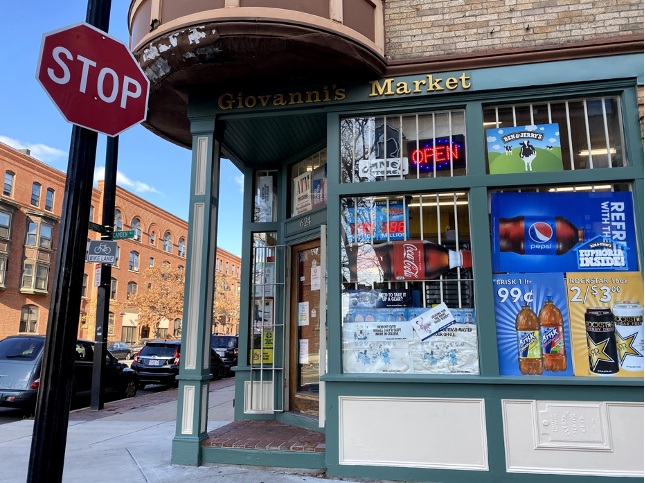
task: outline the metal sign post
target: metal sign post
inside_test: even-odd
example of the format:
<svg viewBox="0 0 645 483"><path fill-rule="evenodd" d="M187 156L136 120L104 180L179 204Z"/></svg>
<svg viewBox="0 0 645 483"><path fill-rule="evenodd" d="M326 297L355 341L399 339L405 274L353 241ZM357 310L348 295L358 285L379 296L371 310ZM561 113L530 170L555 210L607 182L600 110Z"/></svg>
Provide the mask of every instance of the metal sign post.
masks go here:
<svg viewBox="0 0 645 483"><path fill-rule="evenodd" d="M97 132L74 125L72 133L55 269L47 330L32 439L27 479L27 483L61 482L63 474L78 325L80 314L81 288L84 270L97 141ZM110 0L89 0L86 17L87 22L105 31L109 29Z"/></svg>

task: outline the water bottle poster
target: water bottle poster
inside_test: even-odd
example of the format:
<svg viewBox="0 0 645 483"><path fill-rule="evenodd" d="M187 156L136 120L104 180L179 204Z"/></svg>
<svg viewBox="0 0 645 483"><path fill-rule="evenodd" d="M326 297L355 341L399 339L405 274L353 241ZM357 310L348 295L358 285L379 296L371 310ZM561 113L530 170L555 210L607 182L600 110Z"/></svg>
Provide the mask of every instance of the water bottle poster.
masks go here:
<svg viewBox="0 0 645 483"><path fill-rule="evenodd" d="M571 343L569 333L569 322L563 273L526 274L522 273L512 273L503 275L493 275L495 295L496 322L500 375L511 375L572 376Z"/></svg>
<svg viewBox="0 0 645 483"><path fill-rule="evenodd" d="M563 165L560 141L560 129L558 123L486 129L489 170L490 174L497 174L542 171L563 171Z"/></svg>
<svg viewBox="0 0 645 483"><path fill-rule="evenodd" d="M631 271L638 271L637 252L632 196L630 192L590 192L501 193L492 193L491 198L491 220L493 272L504 272Z"/></svg>
<svg viewBox="0 0 645 483"><path fill-rule="evenodd" d="M571 335L573 352L574 372L575 376L602 377L644 377L643 308L643 286L640 272L633 272L613 274L602 272L568 272L566 276L567 295L571 327Z"/></svg>

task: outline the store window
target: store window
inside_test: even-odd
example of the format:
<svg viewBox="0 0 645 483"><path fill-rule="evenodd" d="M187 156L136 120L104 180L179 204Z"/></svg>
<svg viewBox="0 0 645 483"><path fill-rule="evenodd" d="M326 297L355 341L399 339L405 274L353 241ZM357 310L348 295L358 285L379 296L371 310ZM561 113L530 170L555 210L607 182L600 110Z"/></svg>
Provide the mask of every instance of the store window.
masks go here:
<svg viewBox="0 0 645 483"><path fill-rule="evenodd" d="M10 239L11 234L10 229L11 231L11 215L4 211L0 211L0 238Z"/></svg>
<svg viewBox="0 0 645 483"><path fill-rule="evenodd" d="M164 235L163 246L163 250L169 253L173 252L172 251L172 238L170 232L166 232Z"/></svg>
<svg viewBox="0 0 645 483"><path fill-rule="evenodd" d="M110 291L110 299L112 300L116 300L117 298L117 281L115 278L111 278Z"/></svg>
<svg viewBox="0 0 645 483"><path fill-rule="evenodd" d="M179 239L178 246L178 256L184 258L186 257L186 245L185 240L183 237Z"/></svg>
<svg viewBox="0 0 645 483"><path fill-rule="evenodd" d="M131 224L131 229L135 231L134 239L137 241L141 241L142 232L141 227L141 223L139 219L140 218L134 217Z"/></svg>
<svg viewBox="0 0 645 483"><path fill-rule="evenodd" d="M38 183L34 182L32 186L31 205L38 207L39 206L40 194L41 185Z"/></svg>
<svg viewBox="0 0 645 483"><path fill-rule="evenodd" d="M343 371L350 373L479 374L479 363L471 251L471 241L468 192L416 193L408 195L341 198L342 245L341 250L343 283L342 306L343 334Z"/></svg>
<svg viewBox="0 0 645 483"><path fill-rule="evenodd" d="M89 278L87 274L83 274L82 291L82 297L87 297L88 282L88 278Z"/></svg>
<svg viewBox="0 0 645 483"><path fill-rule="evenodd" d="M253 218L253 222L273 222L277 221L277 183L278 173L276 170L268 171L255 171L254 184L255 194Z"/></svg>
<svg viewBox="0 0 645 483"><path fill-rule="evenodd" d="M19 332L24 333L36 333L39 313L38 307L31 305L24 305L21 310L21 316L20 321Z"/></svg>
<svg viewBox="0 0 645 483"><path fill-rule="evenodd" d="M483 113L486 132L487 172L493 174L520 172L575 170L627 166L620 101L619 97L603 97L583 99L485 107Z"/></svg>
<svg viewBox="0 0 645 483"><path fill-rule="evenodd" d="M15 175L14 173L10 171L6 171L5 176L3 191L4 196L12 197L13 193L13 184Z"/></svg>
<svg viewBox="0 0 645 483"><path fill-rule="evenodd" d="M111 312L109 312L108 323L108 336L114 336L115 330L115 314Z"/></svg>
<svg viewBox="0 0 645 483"><path fill-rule="evenodd" d="M398 179L412 179L448 176L461 176L466 174L467 168L465 117L463 110L451 110L424 113L388 116L346 118L341 120L341 183L369 182Z"/></svg>
<svg viewBox="0 0 645 483"><path fill-rule="evenodd" d="M120 211L121 210L116 209L115 211L114 220L114 230L117 231L121 231L123 226L123 222L122 215Z"/></svg>
<svg viewBox="0 0 645 483"><path fill-rule="evenodd" d="M54 210L53 209L54 203L54 190L50 188L48 188L46 194L45 210L50 211Z"/></svg>
<svg viewBox="0 0 645 483"><path fill-rule="evenodd" d="M139 270L139 256L138 252L134 251L130 251L129 270L131 271L138 272Z"/></svg>
<svg viewBox="0 0 645 483"><path fill-rule="evenodd" d="M138 288L137 284L134 282L129 282L127 288L127 297L128 301L129 299L137 294Z"/></svg>
<svg viewBox="0 0 645 483"><path fill-rule="evenodd" d="M290 167L291 193L291 216L296 216L327 205L327 149L325 148L311 156L297 163Z"/></svg>

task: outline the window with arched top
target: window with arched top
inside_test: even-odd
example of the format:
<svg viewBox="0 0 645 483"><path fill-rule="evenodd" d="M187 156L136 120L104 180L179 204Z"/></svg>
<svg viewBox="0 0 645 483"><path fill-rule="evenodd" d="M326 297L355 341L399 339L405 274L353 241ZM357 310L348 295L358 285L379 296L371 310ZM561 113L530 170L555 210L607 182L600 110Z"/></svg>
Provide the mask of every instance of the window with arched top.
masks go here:
<svg viewBox="0 0 645 483"><path fill-rule="evenodd" d="M173 252L172 251L172 240L170 232L166 232L164 235L163 246L163 250L169 253Z"/></svg>
<svg viewBox="0 0 645 483"><path fill-rule="evenodd" d="M40 194L41 185L39 183L35 182L34 182L32 186L31 205L35 206L39 206Z"/></svg>
<svg viewBox="0 0 645 483"><path fill-rule="evenodd" d="M114 230L117 231L121 231L123 226L122 214L121 214L120 210L116 209L115 211L114 220Z"/></svg>
<svg viewBox="0 0 645 483"><path fill-rule="evenodd" d="M138 287L137 283L133 282L129 282L127 286L127 299L129 299L137 294Z"/></svg>
<svg viewBox="0 0 645 483"><path fill-rule="evenodd" d="M155 245L155 231L151 231L150 234L150 243L151 245Z"/></svg>
<svg viewBox="0 0 645 483"><path fill-rule="evenodd" d="M142 230L141 229L141 223L138 217L136 217L132 219L131 228L135 233L134 239L137 241L141 241Z"/></svg>
<svg viewBox="0 0 645 483"><path fill-rule="evenodd" d="M54 191L52 188L48 188L46 194L45 210L48 211L53 211L54 201Z"/></svg>
<svg viewBox="0 0 645 483"><path fill-rule="evenodd" d="M151 257L149 259L149 266L151 269L154 265L154 259L155 258Z"/></svg>
<svg viewBox="0 0 645 483"><path fill-rule="evenodd" d="M12 197L13 193L13 187L15 174L14 173L10 171L6 171L5 176L3 192L3 195L10 197Z"/></svg>
<svg viewBox="0 0 645 483"><path fill-rule="evenodd" d="M185 258L186 256L186 245L185 240L183 237L179 239L178 246L178 256Z"/></svg>

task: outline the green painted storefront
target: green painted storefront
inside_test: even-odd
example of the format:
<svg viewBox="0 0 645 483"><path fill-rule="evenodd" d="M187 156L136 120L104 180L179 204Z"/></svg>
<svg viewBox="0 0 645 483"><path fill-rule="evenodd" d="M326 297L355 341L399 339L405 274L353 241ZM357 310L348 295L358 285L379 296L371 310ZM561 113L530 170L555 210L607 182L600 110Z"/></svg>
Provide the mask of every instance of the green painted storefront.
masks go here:
<svg viewBox="0 0 645 483"><path fill-rule="evenodd" d="M186 355L182 354L176 436L173 443L172 462L191 465L209 462L326 469L331 476L420 481L530 482L548 480L554 482L613 481L621 476L636 476L633 471L617 469L623 459L612 460L612 450L579 452L571 448L559 450L558 472L548 468L554 452L534 450L543 455L540 464L521 464L525 455L505 446L512 422L504 414L506 402L539 401L598 402L621 403L610 407L635 408L642 415L633 435L612 435L630 443L630 457L642 466L643 378L537 377L500 376L496 332L488 192L521 188L628 183L633 197L640 264L642 268L643 218L643 149L637 104L637 86L643 84L643 55L626 55L437 73L396 78L390 84L394 92L388 96L388 79L349 85L338 79L328 101L307 102L308 92L317 91L322 97L328 86L320 85L272 89L251 86L235 91L206 90L190 97L189 112L193 149L189 242L186 277L187 287L182 342ZM344 373L342 365L341 268L341 198L433 193L467 191L472 249L474 303L477 313L480 375L376 374ZM235 419L273 419L326 432L326 454L314 454L201 447L207 436L208 364L209 322L215 250L217 235L217 209L226 209L226 200L218 200L219 156L230 158L245 174L239 360L236 375ZM282 380L285 376L284 318L289 316L284 287L276 287L273 364L262 370L249 365L253 291L251 257L255 233L275 233L277 249L276 280L284 280L287 247L320 237L322 224L327 228L327 370L324 376L324 427L286 410ZM484 107L614 96L620 101L627 166L622 167L492 175L486 173ZM462 176L392 180L367 183L341 183L341 118L361 116L385 116L463 108L467 143L467 174ZM447 447L459 448L460 442L480 438L484 461L477 463L416 464L404 461L358 461L346 458L344 432L353 413L342 411L364 401L414 405L415 401L454 402L454 434L417 434L414 427L396 428L387 425L391 415L381 414L383 455L392 447L444 441ZM327 207L290 217L290 166L327 147ZM256 172L274 172L277 197L275 222L253 222ZM256 381L274 379L273 410L261 414L244 412L250 377ZM585 473L579 467L596 455L609 460L607 473ZM474 405L472 415L481 425L474 429L459 424L461 403ZM612 427L624 426L622 409L612 409ZM426 91L437 78L443 79L443 90ZM275 94L282 93L285 105L274 105ZM572 457L571 468L567 468L566 455L580 454Z"/></svg>

